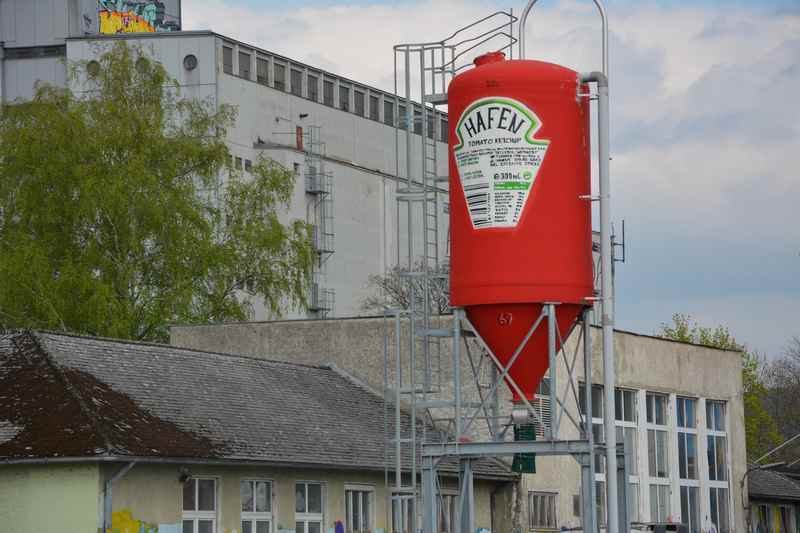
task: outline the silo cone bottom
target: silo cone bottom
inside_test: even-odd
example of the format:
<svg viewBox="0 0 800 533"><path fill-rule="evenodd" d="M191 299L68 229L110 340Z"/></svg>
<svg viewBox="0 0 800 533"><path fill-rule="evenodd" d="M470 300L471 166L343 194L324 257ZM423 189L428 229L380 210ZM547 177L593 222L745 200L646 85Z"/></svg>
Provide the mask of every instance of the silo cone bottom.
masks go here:
<svg viewBox="0 0 800 533"><path fill-rule="evenodd" d="M534 323L539 318L543 307L543 303L511 303L509 304L496 304L465 306L465 312L470 321L501 363L506 366ZM529 401L533 400L537 389L549 366L548 341L548 325L546 317L541 322L515 361L508 374L519 387ZM585 306L577 304L560 304L555 307L560 338L566 340L566 336ZM514 402L520 402L520 396L506 377L506 383L512 392ZM556 350L561 349L561 343L556 338Z"/></svg>

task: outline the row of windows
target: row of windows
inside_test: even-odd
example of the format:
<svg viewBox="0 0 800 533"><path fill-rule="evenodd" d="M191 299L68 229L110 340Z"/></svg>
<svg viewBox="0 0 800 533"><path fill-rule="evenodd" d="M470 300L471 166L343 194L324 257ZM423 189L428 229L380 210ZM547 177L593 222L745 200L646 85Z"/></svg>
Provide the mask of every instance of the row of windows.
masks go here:
<svg viewBox="0 0 800 533"><path fill-rule="evenodd" d="M355 86L337 79L330 78L316 71L300 68L256 55L255 60L255 82L287 92L287 68L289 76L288 92L296 96L301 97L394 127L395 125L405 130L411 122L414 133L422 135L424 122L427 137L447 143L449 120L442 114L429 110L424 121L422 117L422 106L413 105L413 116L409 117L406 105L396 101L394 96L383 93L377 94L368 88ZM223 72L253 81L252 69L253 51L238 50L238 69L234 73L234 47L224 45L222 49L223 63ZM438 124L439 130L438 135L435 128ZM270 62L272 67L270 80ZM338 99L335 97L338 87Z"/></svg>
<svg viewBox="0 0 800 533"><path fill-rule="evenodd" d="M183 504L182 533L216 533L218 503L217 478L192 478L183 484ZM241 533L273 533L273 484L271 480L255 479L241 479L240 484L240 513ZM324 494L322 482L295 482L295 533L322 533L324 521ZM346 486L345 495L345 533L372 533L374 526L374 491L368 487L358 488Z"/></svg>

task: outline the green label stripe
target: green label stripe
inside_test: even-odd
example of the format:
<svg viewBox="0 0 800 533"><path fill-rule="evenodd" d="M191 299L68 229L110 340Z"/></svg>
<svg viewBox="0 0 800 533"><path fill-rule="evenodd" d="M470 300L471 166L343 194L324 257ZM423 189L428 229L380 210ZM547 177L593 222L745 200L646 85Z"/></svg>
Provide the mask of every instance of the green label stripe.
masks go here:
<svg viewBox="0 0 800 533"><path fill-rule="evenodd" d="M454 148L454 152L460 150L464 145L464 140L461 134L461 128L464 121L471 112L478 108L494 104L506 105L515 109L526 117L530 121L531 125L527 130L524 136L525 140L530 144L537 145L548 145L550 141L534 139L533 134L541 127L541 123L533 112L524 107L517 101L500 97L490 97L478 101L474 103L463 112L460 118L455 131L459 142Z"/></svg>
<svg viewBox="0 0 800 533"><path fill-rule="evenodd" d="M528 190L530 186L530 183L518 182L506 182L502 183L495 183L494 188L496 190Z"/></svg>

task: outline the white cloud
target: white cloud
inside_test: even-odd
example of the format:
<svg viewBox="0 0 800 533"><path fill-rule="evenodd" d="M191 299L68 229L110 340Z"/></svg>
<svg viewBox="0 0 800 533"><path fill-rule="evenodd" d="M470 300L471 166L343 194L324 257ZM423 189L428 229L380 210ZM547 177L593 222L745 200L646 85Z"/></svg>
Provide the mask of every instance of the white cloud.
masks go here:
<svg viewBox="0 0 800 533"><path fill-rule="evenodd" d="M768 343L763 332L786 338L800 333L795 317L800 316L800 228L796 205L800 192L800 106L797 101L800 83L800 14L776 14L757 7L665 7L662 3L615 3L610 10L614 202L617 216L628 220L631 263L618 269L625 292L619 294L621 311L636 309L636 318L620 316L620 325L632 324L649 333L673 312L692 312L709 324L727 323L739 337L771 348L784 342ZM188 29L210 29L387 90L393 87L392 45L402 42L438 39L495 9L491 4L470 0L426 0L378 5L343 5L285 10L246 8L224 0L197 0L184 3L184 26ZM595 70L600 63L598 18L590 1L564 0L533 12L527 46L529 55L582 70ZM679 278L674 298L657 300L655 288ZM764 255L762 271L757 258L742 262L740 255L749 251ZM699 282L686 275L698 253L703 259L696 264ZM753 295L753 286L762 286L762 293ZM673 307L666 313L662 302Z"/></svg>

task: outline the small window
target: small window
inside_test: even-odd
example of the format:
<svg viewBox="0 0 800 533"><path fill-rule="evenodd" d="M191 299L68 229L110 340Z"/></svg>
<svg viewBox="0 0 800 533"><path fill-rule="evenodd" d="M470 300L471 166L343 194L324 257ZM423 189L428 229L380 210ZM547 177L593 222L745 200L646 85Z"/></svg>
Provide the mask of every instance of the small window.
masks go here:
<svg viewBox="0 0 800 533"><path fill-rule="evenodd" d="M339 87L339 106L341 110L346 111L350 111L350 87L341 85Z"/></svg>
<svg viewBox="0 0 800 533"><path fill-rule="evenodd" d="M415 106L414 108L413 127L413 133L420 135L422 134L422 113L421 109Z"/></svg>
<svg viewBox="0 0 800 533"><path fill-rule="evenodd" d="M604 395L603 393L604 389L602 385L592 384L592 418L603 418L604 408ZM580 412L585 415L586 398L585 395L585 385L581 382L579 389L579 394Z"/></svg>
<svg viewBox="0 0 800 533"><path fill-rule="evenodd" d="M433 113L429 110L427 110L426 120L427 132L427 136L430 140L435 138L435 130L434 132L435 123Z"/></svg>
<svg viewBox="0 0 800 533"><path fill-rule="evenodd" d="M293 69L291 71L291 85L290 90L293 95L301 97L303 93L302 88L302 71Z"/></svg>
<svg viewBox="0 0 800 533"><path fill-rule="evenodd" d="M395 106L393 101L384 100L384 123L391 126L394 126L394 112Z"/></svg>
<svg viewBox="0 0 800 533"><path fill-rule="evenodd" d="M380 120L379 113L379 108L380 100L378 96L374 95L370 95L369 100L369 117L371 120L378 121Z"/></svg>
<svg viewBox="0 0 800 533"><path fill-rule="evenodd" d="M182 533L214 533L217 519L216 512L217 499L216 492L216 479L191 478L183 485L182 522Z"/></svg>
<svg viewBox="0 0 800 533"><path fill-rule="evenodd" d="M245 159L244 162L244 167L245 171L250 172L251 172L252 168L252 161L248 159Z"/></svg>
<svg viewBox="0 0 800 533"><path fill-rule="evenodd" d="M408 121L406 114L406 109L407 109L405 105L399 105L398 124L400 129L405 130L407 129Z"/></svg>
<svg viewBox="0 0 800 533"><path fill-rule="evenodd" d="M707 437L707 455L709 474L709 480L714 481L727 481L726 442L726 437L709 435Z"/></svg>
<svg viewBox="0 0 800 533"><path fill-rule="evenodd" d="M364 116L365 112L365 97L364 93L355 90L354 103L354 110L355 114L360 116Z"/></svg>
<svg viewBox="0 0 800 533"><path fill-rule="evenodd" d="M528 497L528 501L529 527L539 529L558 529L557 523L556 506L557 493L535 492L529 492Z"/></svg>
<svg viewBox="0 0 800 533"><path fill-rule="evenodd" d="M439 140L444 143L448 143L449 125L448 119L444 118L440 118L440 136Z"/></svg>
<svg viewBox="0 0 800 533"><path fill-rule="evenodd" d="M667 431L647 429L648 447L648 469L650 477L659 478L669 478L669 467L667 441Z"/></svg>
<svg viewBox="0 0 800 533"><path fill-rule="evenodd" d="M670 485L654 485L650 485L650 520L654 522L666 522L671 513L670 512Z"/></svg>
<svg viewBox="0 0 800 533"><path fill-rule="evenodd" d="M325 79L323 82L323 104L332 107L334 106L334 85L333 81Z"/></svg>
<svg viewBox="0 0 800 533"><path fill-rule="evenodd" d="M709 489L710 513L710 518L720 533L730 533L728 495L728 489L724 488L712 488Z"/></svg>
<svg viewBox="0 0 800 533"><path fill-rule="evenodd" d="M636 422L637 418L636 401L636 392L632 390L620 389L618 387L615 391L615 418L617 421Z"/></svg>
<svg viewBox="0 0 800 533"><path fill-rule="evenodd" d="M689 526L689 531L700 531L701 526L699 498L699 488L690 486L680 486L681 513L681 521Z"/></svg>
<svg viewBox="0 0 800 533"><path fill-rule="evenodd" d="M319 483L305 482L299 482L295 484L295 497L296 501L295 516L295 523L296 533L322 533L323 517L323 500L322 485Z"/></svg>
<svg viewBox="0 0 800 533"><path fill-rule="evenodd" d="M357 488L353 487L345 489L345 529L346 533L372 533L374 529L374 520L373 516L374 504L374 490L367 488Z"/></svg>
<svg viewBox="0 0 800 533"><path fill-rule="evenodd" d="M233 50L231 47L223 46L223 69L224 73L233 75Z"/></svg>
<svg viewBox="0 0 800 533"><path fill-rule="evenodd" d="M678 442L679 475L681 479L697 479L697 466L698 462L697 443L697 436L691 433L679 432L677 436Z"/></svg>
<svg viewBox="0 0 800 533"><path fill-rule="evenodd" d="M286 66L278 63L273 63L274 83L274 88L281 91L286 91Z"/></svg>
<svg viewBox="0 0 800 533"><path fill-rule="evenodd" d="M681 428L696 428L696 399L678 397L677 400L677 425Z"/></svg>
<svg viewBox="0 0 800 533"><path fill-rule="evenodd" d="M708 400L706 402L707 424L707 429L711 430L725 432L725 402Z"/></svg>
<svg viewBox="0 0 800 533"><path fill-rule="evenodd" d="M414 505L412 500L404 498L400 500L392 499L391 511L392 521L392 531L395 533L414 533L416 530L413 523L414 509ZM403 523L398 523L398 516L402 522ZM401 509L397 509L399 503Z"/></svg>
<svg viewBox="0 0 800 533"><path fill-rule="evenodd" d="M246 79L251 79L251 55L248 53L240 51L238 56L239 62L238 68L239 76Z"/></svg>
<svg viewBox="0 0 800 533"><path fill-rule="evenodd" d="M256 61L257 71L257 83L268 85L268 60L265 58L258 57Z"/></svg>
<svg viewBox="0 0 800 533"><path fill-rule="evenodd" d="M646 398L647 423L658 425L666 425L667 421L667 406L668 398L666 395L653 393L647 393Z"/></svg>
<svg viewBox="0 0 800 533"><path fill-rule="evenodd" d="M240 485L241 519L241 533L271 533L272 517L272 486L271 482L262 480L241 480Z"/></svg>
<svg viewBox="0 0 800 533"><path fill-rule="evenodd" d="M307 77L307 87L308 99L314 101L318 101L318 96L319 86L318 88L319 79L317 76L310 74Z"/></svg>

